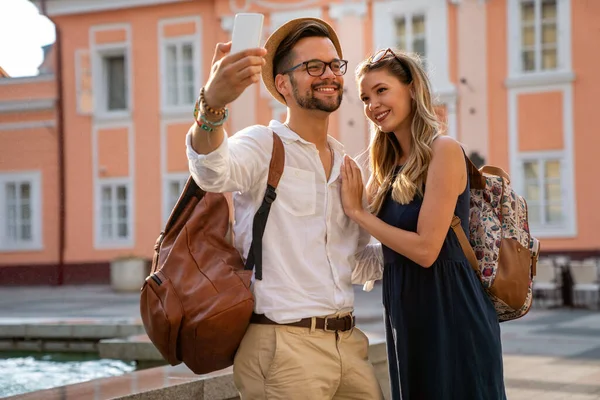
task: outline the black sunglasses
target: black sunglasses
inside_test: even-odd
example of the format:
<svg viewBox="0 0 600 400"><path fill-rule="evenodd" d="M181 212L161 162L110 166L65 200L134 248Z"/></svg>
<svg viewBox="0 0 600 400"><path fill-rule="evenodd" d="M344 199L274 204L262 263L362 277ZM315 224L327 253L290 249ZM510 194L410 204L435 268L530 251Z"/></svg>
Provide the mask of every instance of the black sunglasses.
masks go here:
<svg viewBox="0 0 600 400"><path fill-rule="evenodd" d="M389 48L384 50L383 49L379 51L369 58L368 61L369 65L375 65L385 59L390 59L388 58L394 57L400 64L402 68L407 76L409 82L412 82L413 78L412 79L412 74L408 65L399 57L396 54L392 49Z"/></svg>

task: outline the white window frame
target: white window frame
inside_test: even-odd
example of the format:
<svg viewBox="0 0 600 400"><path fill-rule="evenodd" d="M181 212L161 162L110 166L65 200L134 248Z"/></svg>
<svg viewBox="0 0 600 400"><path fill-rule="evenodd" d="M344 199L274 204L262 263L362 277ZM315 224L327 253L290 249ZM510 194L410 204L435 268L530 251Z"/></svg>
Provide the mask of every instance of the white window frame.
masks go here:
<svg viewBox="0 0 600 400"><path fill-rule="evenodd" d="M391 0L373 3L373 20L378 22L373 24L373 30L374 50L385 48L396 48L396 19L403 17L412 19L412 15L423 15L425 19L425 31L426 67L435 93L442 96L455 94L456 90L454 86L450 81L449 72L450 61L449 56L448 21L448 2L444 0Z"/></svg>
<svg viewBox="0 0 600 400"><path fill-rule="evenodd" d="M120 43L100 44L91 43L90 48L92 68L93 115L95 119L103 120L110 119L122 119L130 118L133 111L133 91L134 83L132 71L131 36L131 27L127 24L115 24L111 25L95 26L90 29L90 38L94 37L95 32L107 30L116 30L123 29L126 33L126 40ZM104 58L123 54L125 60L126 98L127 108L123 110L108 110L107 101L107 73L104 63Z"/></svg>
<svg viewBox="0 0 600 400"><path fill-rule="evenodd" d="M508 42L509 52L508 56L509 68L509 78L506 85L512 87L526 85L542 85L554 83L568 82L573 80L571 61L571 0L557 0L557 68L552 70L541 70L540 64L541 60L541 16L539 11L541 7L541 0L536 0L536 19L535 24L536 28L536 69L532 71L522 71L522 39L521 0L508 0Z"/></svg>
<svg viewBox="0 0 600 400"><path fill-rule="evenodd" d="M100 72L94 76L94 104L95 116L107 118L116 117L125 117L130 115L131 105L131 101L130 88L131 84L130 79L130 61L127 56L126 48L122 47L102 50L96 53L96 63ZM127 82L127 87L125 91L127 107L122 110L109 110L107 105L108 99L108 77L105 65L105 59L108 57L124 55L125 65L125 71Z"/></svg>
<svg viewBox="0 0 600 400"><path fill-rule="evenodd" d="M203 84L202 62L203 58L201 42L202 44L202 22L200 16L191 16L187 17L162 19L158 23L158 36L159 34L158 48L160 63L160 106L163 114L175 114L190 113ZM175 105L168 104L167 97L168 89L166 47L170 45L175 45L181 48L185 44L192 44L194 73L194 88L195 96L191 104L185 104L179 103ZM179 24L184 24L194 22L196 25L195 34L165 38L162 34L164 27L168 25ZM181 98L181 92L178 88L178 96ZM181 79L181 72L179 76ZM178 87L180 86L178 81Z"/></svg>
<svg viewBox="0 0 600 400"><path fill-rule="evenodd" d="M378 22L373 24L373 50L389 48L396 48L396 19L401 17L410 18L414 15L423 15L425 19L425 66L430 80L437 104L446 106L447 112L447 134L452 137L457 138L458 125L456 112L457 108L457 90L455 86L450 80L450 68L448 26L448 10L449 4L447 0L387 0L373 3L373 20Z"/></svg>
<svg viewBox="0 0 600 400"><path fill-rule="evenodd" d="M197 41L193 36L180 37L167 39L163 41L161 60L161 97L163 110L167 112L172 111L178 111L189 110L193 108L197 96L200 90L199 67L199 61ZM167 65L167 47L171 46L175 46L178 57L182 56L182 50L184 45L191 45L192 51L192 55L193 75L192 80L194 87L194 93L193 97L189 103L183 103L184 92L182 83L183 75L183 67L179 59L176 66L178 72L176 85L178 102L175 104L168 104L169 83Z"/></svg>
<svg viewBox="0 0 600 400"><path fill-rule="evenodd" d="M41 186L41 171L21 171L12 173L0 173L0 222L0 252L38 251L43 249L42 236L42 223L43 225ZM9 242L6 230L6 223L7 219L5 214L6 206L6 184L13 182L18 183L28 182L30 186L31 206L31 240L25 241Z"/></svg>
<svg viewBox="0 0 600 400"><path fill-rule="evenodd" d="M539 238L563 238L575 236L576 226L576 216L573 192L573 185L570 179L571 173L568 160L564 151L535 151L531 152L521 152L518 156L518 179L515 186L517 193L524 196L526 192L526 179L524 166L525 162L529 162L536 161L542 163L549 161L559 161L560 167L561 200L563 215L563 221L559 224L547 224L533 225L531 216L529 219L531 234ZM546 200L543 195L545 189L540 186L540 206L543 211L546 204ZM540 177L538 178L542 185L545 181L544 172L544 167L539 170Z"/></svg>
<svg viewBox="0 0 600 400"><path fill-rule="evenodd" d="M413 32L413 18L416 16L421 16L424 18L425 30L424 36L423 38L425 42L425 54L420 54L424 63L424 64L427 69L427 62L429 46L429 37L427 33L428 21L428 17L426 13L420 12L407 12L402 14L395 16L394 21L394 28L396 24L398 19L403 18L405 22L405 29L406 29L404 38L405 46L402 50L408 52L415 52L414 46L415 36ZM398 35L394 35L396 40L398 39ZM393 46L397 48L400 46Z"/></svg>
<svg viewBox="0 0 600 400"><path fill-rule="evenodd" d="M99 249L106 249L129 248L133 247L134 241L134 231L135 227L134 222L133 191L133 185L130 178L101 178L96 180L95 197L95 247ZM106 186L112 186L114 190L118 186L125 186L127 189L127 205L128 211L127 215L128 233L127 237L123 238L118 238L106 239L102 237L102 189Z"/></svg>
<svg viewBox="0 0 600 400"><path fill-rule="evenodd" d="M170 184L175 181L183 182L181 189L183 190L185 183L188 179L190 175L189 172L183 172L179 173L168 173L163 176L163 183L162 210L162 214L163 224L166 223L172 211L175 204L172 200L171 196L170 188ZM177 199L174 199L176 203Z"/></svg>
<svg viewBox="0 0 600 400"><path fill-rule="evenodd" d="M538 163L538 170L537 185L539 188L539 197L540 216L543 221L545 210L548 205L545 193L546 191L545 164L550 161L557 161L560 165L560 170L559 174L561 195L561 206L563 222L556 224L542 222L537 225L533 222L531 211L529 213L529 219L530 227L536 230L559 229L564 229L568 215L566 211L566 198L564 188L565 184L563 171L565 166L565 158L563 152L557 152L553 154L545 152L544 154L529 153L529 157L521 153L519 159L522 177L521 192L524 196L526 194L527 178L525 175L525 163ZM532 200L526 198L530 207Z"/></svg>
<svg viewBox="0 0 600 400"><path fill-rule="evenodd" d="M557 229L546 227L532 228L532 234L539 238L572 238L577 236L577 217L574 160L574 129L573 90L572 85L562 83L548 86L511 88L508 92L508 150L511 174L513 179L512 185L520 195L524 194L524 172L522 160L544 158L561 159L561 185L565 199L564 203L566 226L562 229ZM531 151L525 152L519 151L519 136L527 134L518 130L519 113L518 104L518 96L523 95L548 92L562 92L562 119L563 149L554 151Z"/></svg>

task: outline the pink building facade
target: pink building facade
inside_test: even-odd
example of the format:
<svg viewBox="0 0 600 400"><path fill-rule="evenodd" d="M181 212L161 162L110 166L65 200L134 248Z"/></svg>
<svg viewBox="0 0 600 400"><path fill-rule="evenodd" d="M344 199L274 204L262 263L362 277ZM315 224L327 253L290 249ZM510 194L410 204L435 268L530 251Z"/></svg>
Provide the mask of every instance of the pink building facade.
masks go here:
<svg viewBox="0 0 600 400"><path fill-rule="evenodd" d="M337 30L352 72L359 61L377 49L391 47L419 53L424 57L447 134L460 140L468 153L510 171L513 185L528 199L532 232L542 240L544 251L594 257L600 250L600 237L594 233L600 218L593 207L600 202L600 193L593 184L593 154L600 143L593 118L594 96L600 89L600 76L593 71L600 58L585 46L600 39L600 2L593 0L390 0L386 1L256 0L46 0L46 10L60 32L59 72L30 78L0 78L0 284L43 284L107 282L109 261L130 255L150 259L155 241L188 175L184 144L196 96L208 75L215 43L230 39L234 15L239 12L260 12L265 15L264 38L285 21L305 15L327 19ZM355 156L366 148L370 137L352 73L347 73L344 103L331 119L330 133L344 144L348 153ZM230 107L229 132L283 118L286 110L260 84L252 87Z"/></svg>

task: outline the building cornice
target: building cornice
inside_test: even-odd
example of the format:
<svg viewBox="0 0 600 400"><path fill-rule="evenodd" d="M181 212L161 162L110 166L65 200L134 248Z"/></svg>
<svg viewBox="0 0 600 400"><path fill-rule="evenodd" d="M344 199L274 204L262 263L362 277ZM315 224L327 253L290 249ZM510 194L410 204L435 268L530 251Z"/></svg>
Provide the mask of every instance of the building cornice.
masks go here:
<svg viewBox="0 0 600 400"><path fill-rule="evenodd" d="M49 17L68 15L89 13L112 10L124 9L138 7L158 5L181 2L187 2L192 0L129 0L125 1L121 0L87 0L83 1L79 0L46 0L46 12ZM36 7L41 10L41 0L33 0Z"/></svg>
<svg viewBox="0 0 600 400"><path fill-rule="evenodd" d="M360 17L364 17L367 13L367 6L366 2L357 2L355 3L347 3L331 4L329 8L329 16L333 19L337 20L341 20L344 16L351 15Z"/></svg>
<svg viewBox="0 0 600 400"><path fill-rule="evenodd" d="M44 75L31 76L19 77L10 77L0 78L0 86L9 85L29 84L33 83L37 83L50 82L55 80L55 76L52 74L48 74Z"/></svg>
<svg viewBox="0 0 600 400"><path fill-rule="evenodd" d="M35 100L22 100L4 101L0 101L0 113L4 113L37 111L50 110L54 109L55 105L55 99L37 99Z"/></svg>

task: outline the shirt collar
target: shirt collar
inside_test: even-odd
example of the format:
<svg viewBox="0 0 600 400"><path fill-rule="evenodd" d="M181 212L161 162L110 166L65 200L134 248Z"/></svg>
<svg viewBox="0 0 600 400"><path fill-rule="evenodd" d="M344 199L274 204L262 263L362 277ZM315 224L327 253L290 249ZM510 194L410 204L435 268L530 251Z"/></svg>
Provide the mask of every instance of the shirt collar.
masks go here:
<svg viewBox="0 0 600 400"><path fill-rule="evenodd" d="M282 140L286 143L290 143L296 141L306 144L314 145L313 143L309 142L302 138L296 133L288 128L287 126L280 122L275 120L271 120L269 124L269 128L279 135ZM344 145L338 141L329 134L327 137L328 142L332 147L335 152L345 153Z"/></svg>

